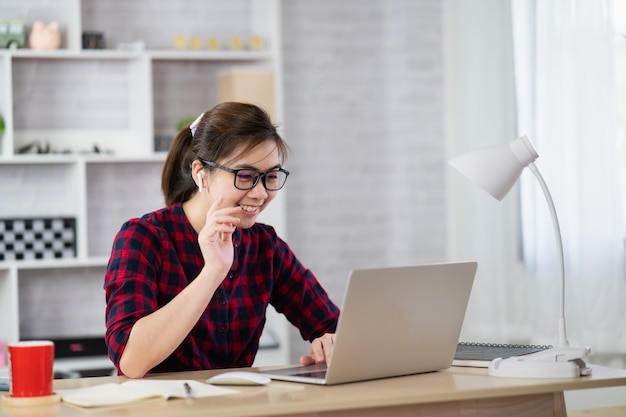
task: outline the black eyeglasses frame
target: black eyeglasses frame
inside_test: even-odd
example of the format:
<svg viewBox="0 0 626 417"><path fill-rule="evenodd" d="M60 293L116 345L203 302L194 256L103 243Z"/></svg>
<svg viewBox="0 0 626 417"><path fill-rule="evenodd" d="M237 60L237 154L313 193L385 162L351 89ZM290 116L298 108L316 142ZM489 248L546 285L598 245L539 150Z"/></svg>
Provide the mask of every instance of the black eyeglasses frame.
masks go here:
<svg viewBox="0 0 626 417"><path fill-rule="evenodd" d="M251 168L233 169L219 164L215 162L202 159L199 160L203 165L212 167L234 174L234 180L233 184L238 190L246 191L255 188L260 179L266 191L278 191L284 187L290 172L282 168L274 169L265 172L261 172L255 169ZM238 174L242 171L252 171L257 173L252 182L252 186L248 188L242 188L237 185ZM280 172L285 174L285 178L280 187L275 189L269 188L266 183L266 175L273 172Z"/></svg>

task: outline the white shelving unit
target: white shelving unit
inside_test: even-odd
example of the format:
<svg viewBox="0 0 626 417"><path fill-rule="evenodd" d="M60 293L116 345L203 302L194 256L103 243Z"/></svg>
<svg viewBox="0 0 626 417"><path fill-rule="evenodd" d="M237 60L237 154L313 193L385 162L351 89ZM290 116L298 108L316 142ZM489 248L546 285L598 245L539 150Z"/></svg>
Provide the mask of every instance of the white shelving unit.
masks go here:
<svg viewBox="0 0 626 417"><path fill-rule="evenodd" d="M155 135L175 136L179 120L193 117L217 103L218 75L236 69L268 69L274 72L277 119L282 120L282 70L280 48L280 0L184 0L179 2L71 0L4 0L0 6L0 17L23 19L29 31L34 20L59 21L62 37L61 49L52 51L0 50L0 114L6 122L0 141L0 218L49 217L71 217L76 219L76 257L46 260L15 260L0 262L0 339L7 342L38 336L98 336L104 333L104 297L102 283L113 237L124 221L163 206L160 184L160 173L165 154L155 149ZM196 36L204 42L211 37L221 38L223 46L236 36L245 41L259 35L265 44L260 49L174 49L174 37L181 36L188 40ZM267 328L280 347L260 351L257 364L286 363L289 358L286 323L282 317L270 313ZM277 198L261 219L273 225L281 235L285 235L284 198ZM100 31L104 33L107 50L82 50L83 31ZM137 45L140 40L145 48L138 50L114 49L121 43ZM37 146L48 153L36 153ZM30 152L21 152L31 144Z"/></svg>

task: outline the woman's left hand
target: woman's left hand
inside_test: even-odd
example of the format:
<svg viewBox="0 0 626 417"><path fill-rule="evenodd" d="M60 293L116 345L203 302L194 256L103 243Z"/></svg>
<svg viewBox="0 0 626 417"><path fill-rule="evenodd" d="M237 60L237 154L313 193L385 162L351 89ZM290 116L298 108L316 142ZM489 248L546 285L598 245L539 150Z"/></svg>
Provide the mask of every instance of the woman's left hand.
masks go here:
<svg viewBox="0 0 626 417"><path fill-rule="evenodd" d="M323 362L330 363L335 337L335 333L327 333L322 336L313 340L311 343L311 350L309 354L300 357L300 363L305 366Z"/></svg>

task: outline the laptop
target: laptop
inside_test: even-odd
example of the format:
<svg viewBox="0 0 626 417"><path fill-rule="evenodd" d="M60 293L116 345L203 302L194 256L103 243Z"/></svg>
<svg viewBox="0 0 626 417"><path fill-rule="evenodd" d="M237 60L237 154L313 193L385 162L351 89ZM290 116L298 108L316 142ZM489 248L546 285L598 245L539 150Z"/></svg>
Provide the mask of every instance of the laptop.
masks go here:
<svg viewBox="0 0 626 417"><path fill-rule="evenodd" d="M449 368L453 361L477 266L477 262L458 262L414 266L353 270L349 277L336 333L332 357L329 365L323 364L289 367L260 371L271 379L325 385L330 385L437 371Z"/></svg>

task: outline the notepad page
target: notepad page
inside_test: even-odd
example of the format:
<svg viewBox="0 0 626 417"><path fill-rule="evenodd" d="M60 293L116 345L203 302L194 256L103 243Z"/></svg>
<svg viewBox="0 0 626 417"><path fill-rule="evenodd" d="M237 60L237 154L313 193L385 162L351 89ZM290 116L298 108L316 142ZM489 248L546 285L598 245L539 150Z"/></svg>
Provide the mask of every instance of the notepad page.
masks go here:
<svg viewBox="0 0 626 417"><path fill-rule="evenodd" d="M117 406L127 404L144 403L160 401L164 401L170 398L199 398L237 393L239 391L211 385L192 380L160 380L139 379L130 380L120 384L114 383L109 383L88 387L69 390L61 390L57 392L66 403L88 408L96 407ZM185 390L185 382L191 388L190 395Z"/></svg>

